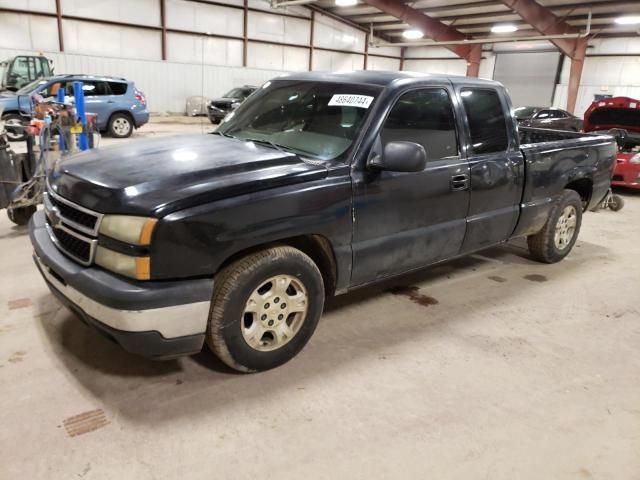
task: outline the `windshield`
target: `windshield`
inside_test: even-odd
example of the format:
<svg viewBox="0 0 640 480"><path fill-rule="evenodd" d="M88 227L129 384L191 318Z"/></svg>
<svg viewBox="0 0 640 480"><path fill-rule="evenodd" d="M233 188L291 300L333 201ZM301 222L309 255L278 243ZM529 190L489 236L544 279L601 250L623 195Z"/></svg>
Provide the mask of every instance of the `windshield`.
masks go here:
<svg viewBox="0 0 640 480"><path fill-rule="evenodd" d="M26 95L30 94L40 86L48 83L48 79L38 79L26 85L16 92L19 95Z"/></svg>
<svg viewBox="0 0 640 480"><path fill-rule="evenodd" d="M244 90L240 88L234 88L223 95L223 98L242 98L246 95L244 95Z"/></svg>
<svg viewBox="0 0 640 480"><path fill-rule="evenodd" d="M539 110L537 107L518 107L513 110L513 114L516 119L523 119L531 117L534 114Z"/></svg>
<svg viewBox="0 0 640 480"><path fill-rule="evenodd" d="M245 140L262 141L301 154L324 160L336 159L349 149L360 130L370 106L380 89L373 86L322 82L277 80L268 82L256 92L234 112L225 119L217 131L222 134Z"/></svg>

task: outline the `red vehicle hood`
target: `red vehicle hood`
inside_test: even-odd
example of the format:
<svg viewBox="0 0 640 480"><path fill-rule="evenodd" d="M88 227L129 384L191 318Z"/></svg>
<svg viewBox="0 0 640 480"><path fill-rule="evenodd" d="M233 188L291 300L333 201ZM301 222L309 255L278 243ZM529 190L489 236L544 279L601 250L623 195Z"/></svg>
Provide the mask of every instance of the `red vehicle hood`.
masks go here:
<svg viewBox="0 0 640 480"><path fill-rule="evenodd" d="M628 97L615 97L607 99L593 102L584 114L584 131L586 132L618 128L626 130L630 132L640 133L640 100L633 99Z"/></svg>

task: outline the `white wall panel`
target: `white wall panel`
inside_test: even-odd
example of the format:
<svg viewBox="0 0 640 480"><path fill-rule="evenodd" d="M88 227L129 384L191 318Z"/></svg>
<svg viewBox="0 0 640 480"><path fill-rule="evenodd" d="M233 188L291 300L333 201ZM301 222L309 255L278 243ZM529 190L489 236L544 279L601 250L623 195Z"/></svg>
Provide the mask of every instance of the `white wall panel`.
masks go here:
<svg viewBox="0 0 640 480"><path fill-rule="evenodd" d="M406 59L417 57L422 58L422 57L437 58L459 58L457 54L448 49L444 47L431 47L419 46L417 47L407 47L405 54Z"/></svg>
<svg viewBox="0 0 640 480"><path fill-rule="evenodd" d="M308 68L308 60L309 50L305 48L288 47L250 42L248 56L248 67L281 71L306 71Z"/></svg>
<svg viewBox="0 0 640 480"><path fill-rule="evenodd" d="M238 9L213 5L208 5L180 0L166 0L166 11L167 27L176 29L199 32L234 36L241 37L243 30L243 11Z"/></svg>
<svg viewBox="0 0 640 480"><path fill-rule="evenodd" d="M301 19L249 11L248 18L248 37L251 39L259 39L299 45L308 45L310 38L310 21Z"/></svg>
<svg viewBox="0 0 640 480"><path fill-rule="evenodd" d="M369 53L383 55L394 56L399 58L401 54L401 47L373 47L369 46ZM385 41L373 36L373 42L383 42Z"/></svg>
<svg viewBox="0 0 640 480"><path fill-rule="evenodd" d="M130 27L120 27L73 20L63 20L63 26L65 46L65 50L71 53L81 53L114 57L148 59L161 59L160 32L146 30Z"/></svg>
<svg viewBox="0 0 640 480"><path fill-rule="evenodd" d="M616 96L627 96L640 99L640 55L629 54L628 56L617 56L613 57L601 56L589 56L585 59L577 101L575 113L580 116L592 102L595 94L606 94ZM621 54L625 55L640 47L640 42L635 39L602 39L596 46L597 53L602 53ZM554 101L554 105L565 109L566 105L570 66L571 61L565 57L559 86L557 86ZM592 49L587 53L592 55Z"/></svg>
<svg viewBox="0 0 640 480"><path fill-rule="evenodd" d="M38 16L24 14L2 13L0 16L1 20L0 27L0 45L5 48L25 49L54 51L58 51L58 41L57 24L56 19Z"/></svg>
<svg viewBox="0 0 640 480"><path fill-rule="evenodd" d="M313 60L313 70L337 71L354 70L362 70L364 65L364 55L332 52L319 50L315 50Z"/></svg>
<svg viewBox="0 0 640 480"><path fill-rule="evenodd" d="M365 37L365 33L335 20L324 15L315 14L314 41L314 45L320 47L358 52L364 52Z"/></svg>
<svg viewBox="0 0 640 480"><path fill-rule="evenodd" d="M210 97L220 96L235 86L248 84L259 85L283 73L278 71L224 66L206 66L165 61L166 62L103 57L65 53L45 53L54 61L56 73L82 73L119 76L134 81L137 87L146 94L150 111L155 112L184 112L186 97L194 95L202 95ZM0 48L0 58L6 58L20 54L33 54L33 51Z"/></svg>
<svg viewBox="0 0 640 480"><path fill-rule="evenodd" d="M452 75L465 75L467 66L466 61L462 59L458 60L415 60L405 59L403 70L408 71L413 71L423 73L443 74Z"/></svg>
<svg viewBox="0 0 640 480"><path fill-rule="evenodd" d="M368 59L367 70L379 70L398 71L400 66L400 61L399 59L383 57L377 57L369 54Z"/></svg>
<svg viewBox="0 0 640 480"><path fill-rule="evenodd" d="M493 79L494 68L495 66L496 56L490 52L483 52L479 70L479 78L489 79Z"/></svg>
<svg viewBox="0 0 640 480"><path fill-rule="evenodd" d="M243 43L239 40L231 40L212 37L172 33L167 33L167 56L170 61L199 64L217 65L242 66L242 57ZM204 49L204 59L203 56L203 47Z"/></svg>
<svg viewBox="0 0 640 480"><path fill-rule="evenodd" d="M61 0L61 10L63 14L83 17L137 24L157 26L160 25L160 17L159 4L158 0Z"/></svg>
<svg viewBox="0 0 640 480"><path fill-rule="evenodd" d="M43 12L55 13L55 0L0 0L0 8L17 8L23 10ZM4 13L1 15L5 15Z"/></svg>
<svg viewBox="0 0 640 480"><path fill-rule="evenodd" d="M270 7L270 1L266 0L248 0L248 7L267 11L288 13L288 14L306 17L309 18L311 15L310 10L302 6L293 6L285 7L274 9ZM241 5L243 0L239 0Z"/></svg>

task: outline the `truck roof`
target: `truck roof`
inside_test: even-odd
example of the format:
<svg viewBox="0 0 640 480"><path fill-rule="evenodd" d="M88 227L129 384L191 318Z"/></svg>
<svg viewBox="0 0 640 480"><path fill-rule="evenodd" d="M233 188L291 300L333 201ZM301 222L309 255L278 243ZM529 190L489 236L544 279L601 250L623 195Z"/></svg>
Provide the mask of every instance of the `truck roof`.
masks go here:
<svg viewBox="0 0 640 480"><path fill-rule="evenodd" d="M359 70L357 71L320 71L285 74L277 78L306 81L316 81L361 84L370 84L382 86L388 86L397 81L406 80L402 83L412 83L412 79L416 83L424 83L427 79L434 82L450 81L453 83L476 83L482 85L502 86L500 83L495 81L455 75L434 74L405 71L379 71Z"/></svg>

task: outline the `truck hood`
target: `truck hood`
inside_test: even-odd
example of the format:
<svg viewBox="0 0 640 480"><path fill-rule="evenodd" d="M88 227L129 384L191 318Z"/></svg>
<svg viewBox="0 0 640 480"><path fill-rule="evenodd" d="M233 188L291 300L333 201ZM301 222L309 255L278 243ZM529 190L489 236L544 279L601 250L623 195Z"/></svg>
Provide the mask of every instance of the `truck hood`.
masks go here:
<svg viewBox="0 0 640 480"><path fill-rule="evenodd" d="M86 151L62 161L48 174L49 186L58 194L95 212L163 216L171 212L220 199L266 189L323 178L327 175L327 168L320 164L305 162L297 155L254 143L209 134L160 138L133 142L122 145Z"/></svg>

